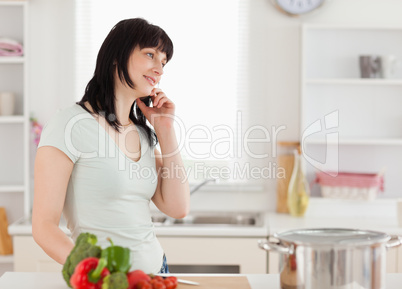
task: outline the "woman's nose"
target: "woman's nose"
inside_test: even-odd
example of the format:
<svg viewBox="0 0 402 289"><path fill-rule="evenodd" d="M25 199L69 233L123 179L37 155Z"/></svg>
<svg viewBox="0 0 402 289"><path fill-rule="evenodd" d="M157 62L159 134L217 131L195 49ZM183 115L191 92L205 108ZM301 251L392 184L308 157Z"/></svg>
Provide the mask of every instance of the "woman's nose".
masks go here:
<svg viewBox="0 0 402 289"><path fill-rule="evenodd" d="M163 65L161 63L159 64L155 64L154 70L154 74L155 73L159 75L162 75L164 73L163 69Z"/></svg>

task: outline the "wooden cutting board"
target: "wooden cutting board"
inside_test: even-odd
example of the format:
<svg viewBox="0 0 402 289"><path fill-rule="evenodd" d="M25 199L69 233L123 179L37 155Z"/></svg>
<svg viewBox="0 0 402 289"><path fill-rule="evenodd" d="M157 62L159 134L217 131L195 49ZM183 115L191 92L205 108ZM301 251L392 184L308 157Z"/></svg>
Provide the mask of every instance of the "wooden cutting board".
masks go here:
<svg viewBox="0 0 402 289"><path fill-rule="evenodd" d="M187 280L192 281L198 282L200 284L199 286L183 284L179 283L177 289L251 289L250 285L246 276L240 276L236 277L179 277L179 279Z"/></svg>
<svg viewBox="0 0 402 289"><path fill-rule="evenodd" d="M288 189L289 184L293 169L294 163L294 155L281 155L277 157L278 161L278 169L281 168L284 170L285 175L277 179L277 202L276 211L279 213L289 213L287 201Z"/></svg>
<svg viewBox="0 0 402 289"><path fill-rule="evenodd" d="M8 233L8 223L6 213L6 211L4 207L0 207L0 255L6 255L11 254L13 253L12 242L10 235Z"/></svg>

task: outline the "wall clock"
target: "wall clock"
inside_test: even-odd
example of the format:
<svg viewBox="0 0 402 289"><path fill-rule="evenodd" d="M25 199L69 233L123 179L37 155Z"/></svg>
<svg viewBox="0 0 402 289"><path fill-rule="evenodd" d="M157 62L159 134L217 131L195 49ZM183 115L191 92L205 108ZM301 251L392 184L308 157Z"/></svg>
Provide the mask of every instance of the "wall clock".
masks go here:
<svg viewBox="0 0 402 289"><path fill-rule="evenodd" d="M271 0L278 9L288 15L295 16L305 14L313 11L318 8L322 6L326 0Z"/></svg>

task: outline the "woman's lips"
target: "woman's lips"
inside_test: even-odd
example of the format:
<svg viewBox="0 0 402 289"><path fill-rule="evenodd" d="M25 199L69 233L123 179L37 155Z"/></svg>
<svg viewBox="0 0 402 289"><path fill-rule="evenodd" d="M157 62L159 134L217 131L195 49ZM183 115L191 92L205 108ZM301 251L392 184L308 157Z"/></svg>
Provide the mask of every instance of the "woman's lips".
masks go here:
<svg viewBox="0 0 402 289"><path fill-rule="evenodd" d="M144 74L144 78L153 86L154 86L156 82L155 78L149 76L145 76Z"/></svg>

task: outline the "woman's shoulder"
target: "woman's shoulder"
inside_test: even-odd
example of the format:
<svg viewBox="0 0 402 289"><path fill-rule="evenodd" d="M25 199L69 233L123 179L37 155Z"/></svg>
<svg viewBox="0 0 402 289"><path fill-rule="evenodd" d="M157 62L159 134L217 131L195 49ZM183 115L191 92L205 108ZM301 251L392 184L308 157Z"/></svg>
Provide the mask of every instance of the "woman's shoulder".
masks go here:
<svg viewBox="0 0 402 289"><path fill-rule="evenodd" d="M81 128L82 124L81 120L92 116L77 104L76 104L60 110L52 117L49 120L45 125L43 129L38 147L47 146L52 146L58 148L63 152L75 163L78 159L80 155L80 150L82 146L82 130Z"/></svg>
<svg viewBox="0 0 402 289"><path fill-rule="evenodd" d="M64 139L67 136L73 137L74 136L79 137L85 127L92 127L93 123L95 120L90 113L89 113L80 106L77 103L68 107L62 109L56 112L45 124L42 133L43 137L47 136L48 137Z"/></svg>
<svg viewBox="0 0 402 289"><path fill-rule="evenodd" d="M48 121L45 126L73 126L79 122L80 120L87 119L93 119L93 117L79 105L75 104L68 107L58 110Z"/></svg>
<svg viewBox="0 0 402 289"><path fill-rule="evenodd" d="M74 117L81 114L88 114L81 106L77 104L73 104L73 105L57 110L56 112L50 120L56 119L57 120L68 119L72 117Z"/></svg>

